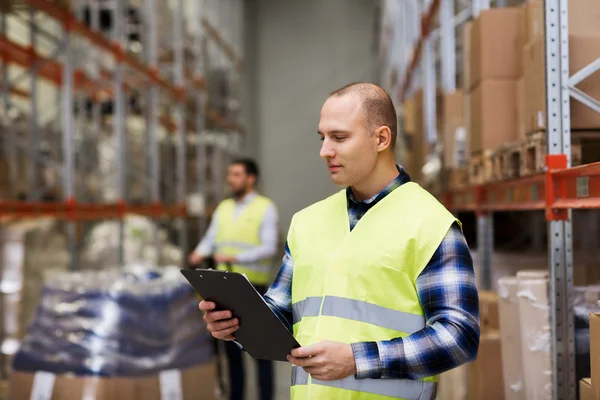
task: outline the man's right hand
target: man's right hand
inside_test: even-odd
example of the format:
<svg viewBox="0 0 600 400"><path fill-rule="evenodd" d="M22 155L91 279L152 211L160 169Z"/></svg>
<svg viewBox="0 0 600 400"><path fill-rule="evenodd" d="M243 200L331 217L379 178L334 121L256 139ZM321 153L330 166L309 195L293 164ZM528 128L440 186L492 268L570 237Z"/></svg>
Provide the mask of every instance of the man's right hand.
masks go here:
<svg viewBox="0 0 600 400"><path fill-rule="evenodd" d="M214 302L201 301L199 305L199 309L204 312L204 320L207 324L207 328L215 338L223 340L235 340L233 333L239 329L239 320L236 318L232 318L232 314L231 311L213 311L216 306Z"/></svg>
<svg viewBox="0 0 600 400"><path fill-rule="evenodd" d="M197 265L203 262L205 257L199 253L195 251L191 253L188 258L188 262L192 265Z"/></svg>

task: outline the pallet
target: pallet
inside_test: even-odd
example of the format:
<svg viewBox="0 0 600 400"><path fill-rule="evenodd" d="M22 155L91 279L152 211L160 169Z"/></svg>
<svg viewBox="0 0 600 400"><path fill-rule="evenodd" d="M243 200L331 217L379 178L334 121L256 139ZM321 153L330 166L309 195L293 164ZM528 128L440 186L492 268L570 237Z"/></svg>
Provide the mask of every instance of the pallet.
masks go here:
<svg viewBox="0 0 600 400"><path fill-rule="evenodd" d="M574 166L596 162L600 162L600 131L572 131L571 152L571 165Z"/></svg>
<svg viewBox="0 0 600 400"><path fill-rule="evenodd" d="M527 135L527 139L521 144L521 159L520 176L527 176L545 171L545 159L547 152L547 146L546 131L532 133ZM600 161L600 131L571 131L571 165L574 166Z"/></svg>
<svg viewBox="0 0 600 400"><path fill-rule="evenodd" d="M454 168L447 170L446 175L447 180L448 184L448 188L451 190L455 190L464 188L469 185L469 169L466 167L460 167L458 168Z"/></svg>
<svg viewBox="0 0 600 400"><path fill-rule="evenodd" d="M473 185L478 185L490 182L493 180L492 169L492 156L493 152L489 150L484 150L476 153L472 153L469 163L468 170L469 168L469 183Z"/></svg>
<svg viewBox="0 0 600 400"><path fill-rule="evenodd" d="M545 166L546 148L546 136L545 132L534 132L536 133L529 134L526 140L522 143L520 151L521 155L520 164L520 171L519 176L523 177L544 171Z"/></svg>
<svg viewBox="0 0 600 400"><path fill-rule="evenodd" d="M513 143L511 144L503 145L493 153L492 157L493 173L493 180L498 181L500 180L511 179L519 176L520 172L521 154L520 147L520 143Z"/></svg>

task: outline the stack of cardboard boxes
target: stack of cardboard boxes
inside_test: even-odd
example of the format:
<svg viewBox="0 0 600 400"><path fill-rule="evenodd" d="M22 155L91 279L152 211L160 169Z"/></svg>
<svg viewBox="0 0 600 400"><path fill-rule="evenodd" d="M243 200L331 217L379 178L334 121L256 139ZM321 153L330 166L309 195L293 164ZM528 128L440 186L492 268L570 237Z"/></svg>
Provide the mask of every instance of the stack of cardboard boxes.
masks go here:
<svg viewBox="0 0 600 400"><path fill-rule="evenodd" d="M600 313L592 313L590 315L590 356L591 378L586 378L581 380L579 385L580 393L580 400L595 400L600 399ZM600 307L600 302L597 303Z"/></svg>
<svg viewBox="0 0 600 400"><path fill-rule="evenodd" d="M544 0L529 0L519 7L497 8L484 11L474 20L465 24L462 35L463 44L462 87L454 93L444 94L442 134L444 141L444 167L450 171L448 180L451 188L456 188L464 184L464 180L454 179L466 165L479 158L489 159L493 153L504 147L523 147L534 135L544 142L538 147L545 152L546 104L545 43L544 32ZM600 2L596 0L574 0L569 2L569 68L572 75L600 57ZM600 115L571 97L570 105L574 165L600 161ZM600 99L600 71L575 86L593 98ZM471 178L470 184L479 184L499 177L492 175L491 160L484 177ZM517 167L517 174L526 171L535 172L540 165L524 168ZM522 154L516 163L529 163Z"/></svg>
<svg viewBox="0 0 600 400"><path fill-rule="evenodd" d="M432 151L433 147L428 141L427 138L424 110L424 94L422 88L415 91L411 97L405 100L403 105L404 113L404 125L403 130L405 134L406 146L406 159L402 161L402 165L406 168L412 179L417 182L422 183L424 178L422 169L426 162L428 154ZM443 110L444 106L443 99L441 92L437 90L436 97L436 127L437 132L441 132L443 124Z"/></svg>
<svg viewBox="0 0 600 400"><path fill-rule="evenodd" d="M524 5L526 26L525 46L523 50L524 60L524 69L526 120L526 129L528 134L546 130L546 88L544 32L544 0L530 0ZM569 73L572 75L600 57L600 2L593 0L575 0L569 2L569 19L568 23L569 37ZM570 107L571 119L571 130L593 130L600 129L600 115L571 97ZM594 98L600 98L600 74L596 73L580 83L576 87Z"/></svg>
<svg viewBox="0 0 600 400"><path fill-rule="evenodd" d="M444 147L444 152L443 156L448 184L450 188L460 188L468 185L468 173L467 169L468 153L468 145L466 125L466 119L464 91L460 89L452 93L444 94L443 99L443 120L442 135Z"/></svg>
<svg viewBox="0 0 600 400"><path fill-rule="evenodd" d="M469 68L465 76L465 80L469 110L469 123L470 151L473 156L494 150L504 143L518 140L516 96L517 98L517 82L521 75L522 66L520 52L518 51L519 33L522 11L518 8L498 8L483 11L470 28L469 47Z"/></svg>

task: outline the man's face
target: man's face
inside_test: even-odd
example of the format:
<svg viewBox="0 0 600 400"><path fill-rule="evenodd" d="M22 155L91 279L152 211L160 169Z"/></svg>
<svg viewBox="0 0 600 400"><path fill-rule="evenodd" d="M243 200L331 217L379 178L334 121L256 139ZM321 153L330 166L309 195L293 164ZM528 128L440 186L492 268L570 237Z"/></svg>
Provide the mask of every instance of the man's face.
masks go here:
<svg viewBox="0 0 600 400"><path fill-rule="evenodd" d="M238 198L244 196L252 187L254 181L253 177L247 174L244 166L240 164L231 164L228 169L227 182L229 186L232 196Z"/></svg>
<svg viewBox="0 0 600 400"><path fill-rule="evenodd" d="M354 93L349 93L339 97L330 97L324 104L321 111L318 133L323 143L319 155L326 161L333 184L344 187L354 185L366 179L375 168L377 157L377 137L367 130L359 96Z"/></svg>

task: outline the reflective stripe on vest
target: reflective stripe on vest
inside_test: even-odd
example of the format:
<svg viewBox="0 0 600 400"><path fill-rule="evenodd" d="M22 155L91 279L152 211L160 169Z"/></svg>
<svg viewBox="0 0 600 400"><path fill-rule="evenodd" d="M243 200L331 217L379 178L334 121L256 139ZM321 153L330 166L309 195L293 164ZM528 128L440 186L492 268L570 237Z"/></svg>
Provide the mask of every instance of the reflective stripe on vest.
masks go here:
<svg viewBox="0 0 600 400"><path fill-rule="evenodd" d="M425 320L423 316L408 313L390 309L366 302L358 300L332 296L326 296L324 297L309 297L292 305L293 313L293 324L297 323L304 317L315 317L320 315L338 317L363 322L409 334L419 331L425 327Z"/></svg>
<svg viewBox="0 0 600 400"><path fill-rule="evenodd" d="M387 396L394 398L422 400L434 399L437 391L437 383L404 379L357 379L351 376L341 380L329 381L322 381L315 379L311 379L311 384L325 386L354 391L372 394ZM294 366L292 370L292 386L308 384L309 376L305 370L299 367Z"/></svg>

